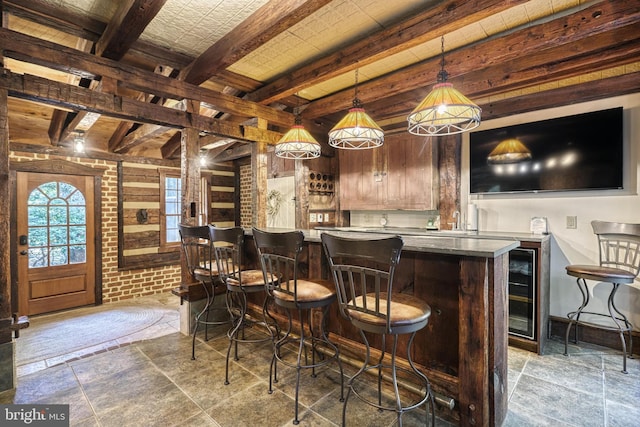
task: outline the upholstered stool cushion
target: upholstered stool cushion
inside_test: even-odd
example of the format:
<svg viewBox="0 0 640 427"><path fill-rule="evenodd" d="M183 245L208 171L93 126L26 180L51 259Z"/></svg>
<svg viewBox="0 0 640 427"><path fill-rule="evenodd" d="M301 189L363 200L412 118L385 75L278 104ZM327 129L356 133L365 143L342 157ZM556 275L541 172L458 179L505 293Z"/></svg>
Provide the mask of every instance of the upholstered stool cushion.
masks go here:
<svg viewBox="0 0 640 427"><path fill-rule="evenodd" d="M264 286L264 278L262 270L242 270L241 274L242 286L250 287L257 287ZM229 277L226 282L228 286L234 286L239 287L240 285L239 281L233 277Z"/></svg>
<svg viewBox="0 0 640 427"><path fill-rule="evenodd" d="M598 281L623 284L633 283L635 276L631 273L622 269L607 267L603 267L595 265L568 265L566 269L567 274L573 276Z"/></svg>
<svg viewBox="0 0 640 427"><path fill-rule="evenodd" d="M410 295L398 293L394 293L391 304L390 317L390 327L398 327L425 322L427 321L431 313L431 309L429 305L423 301ZM353 310L347 309L350 316L354 320L378 326L384 327L386 323L386 318L358 310ZM367 305L372 311L375 310L375 303L376 299L375 294L371 293L366 295L366 301ZM386 313L388 297L385 293L381 293L380 300L380 313ZM361 307L364 304L362 295L356 298L356 304Z"/></svg>
<svg viewBox="0 0 640 427"><path fill-rule="evenodd" d="M298 303L332 301L335 297L335 285L331 282L320 280L314 281L299 279L297 282L297 299ZM293 303L295 299L293 295L276 288L273 293L274 298L282 302ZM293 293L293 283L291 283L291 290Z"/></svg>

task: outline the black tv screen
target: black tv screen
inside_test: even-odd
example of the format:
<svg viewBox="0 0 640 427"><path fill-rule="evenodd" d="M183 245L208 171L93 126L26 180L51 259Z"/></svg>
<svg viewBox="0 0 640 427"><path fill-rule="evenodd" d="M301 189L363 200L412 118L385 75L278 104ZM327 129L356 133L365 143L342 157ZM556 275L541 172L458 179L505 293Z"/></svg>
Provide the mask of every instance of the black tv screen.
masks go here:
<svg viewBox="0 0 640 427"><path fill-rule="evenodd" d="M622 107L610 109L501 128L470 133L470 193L493 193L621 189L623 185L623 120Z"/></svg>

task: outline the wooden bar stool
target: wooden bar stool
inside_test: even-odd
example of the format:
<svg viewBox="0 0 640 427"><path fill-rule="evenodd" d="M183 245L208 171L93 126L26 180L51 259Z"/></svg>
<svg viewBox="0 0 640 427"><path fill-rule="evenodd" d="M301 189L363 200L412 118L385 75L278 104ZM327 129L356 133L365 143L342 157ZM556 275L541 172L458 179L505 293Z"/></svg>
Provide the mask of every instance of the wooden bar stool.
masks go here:
<svg viewBox="0 0 640 427"><path fill-rule="evenodd" d="M213 305L216 295L216 291L220 292L223 284L218 273L212 246L210 239L208 226L190 226L179 223L179 232L181 239L181 247L186 259L187 267L191 276L202 284L206 295L206 299L205 304L202 310L196 314L192 342L192 360L195 360L195 344L197 332L200 324L205 325L205 341L208 341L208 326L213 325L222 325L230 322L230 319L220 320L210 320L211 311L214 311ZM221 311L223 316L228 316L226 308Z"/></svg>
<svg viewBox="0 0 640 427"><path fill-rule="evenodd" d="M625 332L629 338L628 355L632 359L633 346L632 337L633 326L624 314L619 311L615 304L615 296L620 286L633 283L640 271L640 224L631 224L597 221L592 221L593 232L597 235L599 244L599 265L566 265L566 273L577 278L577 284L582 296L582 303L576 311L568 313L569 323L567 327L565 338L565 355L568 355L568 344L571 328L575 323L574 342L578 343L578 325L588 325L594 327L618 332L621 340L623 356L623 373L627 373L626 365L627 347L625 340ZM586 280L611 283L612 288L608 298L608 313L584 311L590 301L590 292ZM608 317L612 321L611 326L580 320L582 314Z"/></svg>
<svg viewBox="0 0 640 427"><path fill-rule="evenodd" d="M226 356L225 385L229 385L229 360L232 348L235 347L234 360L238 360L238 343L256 343L273 340L278 331L278 327L274 318L269 314L267 300L264 277L262 270L244 269L242 260L244 244L244 231L241 227L225 228L220 228L209 225L209 236L214 248L215 259L218 273L227 290L227 307L232 319L232 325L228 332L229 344ZM265 296L262 308L262 319L256 321L247 314L247 294L265 292ZM247 329L256 327L261 328L250 332L247 336Z"/></svg>
<svg viewBox="0 0 640 427"><path fill-rule="evenodd" d="M300 278L299 256L303 248L304 236L301 231L278 233L265 232L254 228L253 233L265 280L269 285L267 289L277 305L285 309L288 319L288 327L283 336L276 339L270 371L269 393L273 392L272 383L277 381L277 362L296 368L295 413L293 424L299 424L298 416L300 377L301 369L311 369L312 377L316 377L316 368L326 365L335 360L340 370L341 390L340 401L344 398L343 370L338 347L328 339L324 326L326 314L330 305L337 299L333 284L326 281ZM298 337L293 335L291 311L297 311L300 325ZM322 309L321 319L318 325L312 325L312 309ZM290 344L295 346L293 359L285 356L292 352ZM309 349L311 356L309 360Z"/></svg>
<svg viewBox="0 0 640 427"><path fill-rule="evenodd" d="M428 378L414 366L411 356L411 346L416 333L427 325L431 312L430 306L420 299L404 293L393 293L394 272L399 261L403 243L399 236L376 239L351 239L323 233L321 238L335 284L341 314L358 329L366 348L365 359L361 369L348 381L348 391L343 407L342 426L345 427L348 399L352 393L364 402L381 410L394 411L397 415L397 425L402 426L402 414L425 404L425 425L435 425L434 397ZM398 373L401 373L422 390L413 400L400 395ZM397 361L398 337L403 334L409 334L406 353L410 369L398 366ZM377 374L377 399L373 400L365 395L367 372ZM380 357L371 363L371 349L367 333L381 336ZM393 402L383 402L383 378L389 379L393 394ZM393 336L390 358L385 358L387 335Z"/></svg>

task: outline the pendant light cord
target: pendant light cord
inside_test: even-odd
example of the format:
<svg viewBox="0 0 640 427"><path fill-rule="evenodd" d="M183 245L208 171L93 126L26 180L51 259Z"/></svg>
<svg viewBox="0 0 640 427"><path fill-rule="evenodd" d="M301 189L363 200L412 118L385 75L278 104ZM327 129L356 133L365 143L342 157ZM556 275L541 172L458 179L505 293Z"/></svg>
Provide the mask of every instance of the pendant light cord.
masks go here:
<svg viewBox="0 0 640 427"><path fill-rule="evenodd" d="M439 73L438 72L437 81L438 83L442 83L446 82L448 78L448 74L445 70L444 40L444 36L441 36L441 69Z"/></svg>
<svg viewBox="0 0 640 427"><path fill-rule="evenodd" d="M355 69L355 73L354 96L353 105L354 108L362 108L362 104L359 98L358 97L358 77L359 69Z"/></svg>

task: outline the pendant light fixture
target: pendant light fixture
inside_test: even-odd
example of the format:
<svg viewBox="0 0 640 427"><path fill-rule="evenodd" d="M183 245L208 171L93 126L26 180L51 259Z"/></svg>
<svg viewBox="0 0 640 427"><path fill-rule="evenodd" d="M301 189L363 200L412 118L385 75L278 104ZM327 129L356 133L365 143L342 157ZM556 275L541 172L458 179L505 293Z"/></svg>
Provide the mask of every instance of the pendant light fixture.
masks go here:
<svg viewBox="0 0 640 427"><path fill-rule="evenodd" d="M297 159L309 159L321 157L321 146L309 132L304 128L299 112L299 97L298 104L295 109L295 123L282 137L275 146L275 155L280 158Z"/></svg>
<svg viewBox="0 0 640 427"><path fill-rule="evenodd" d="M432 136L451 135L471 130L479 126L481 109L464 95L454 88L452 84L447 82L448 74L445 70L444 49L444 36L441 40L442 57L440 70L437 77L437 83L433 86L432 90L408 117L408 130L410 134Z"/></svg>
<svg viewBox="0 0 640 427"><path fill-rule="evenodd" d="M353 102L353 107L349 109L347 115L335 125L329 133L328 145L341 149L366 149L378 147L384 144L384 134L382 130L365 111L360 100L358 98L358 71L356 68L355 79L355 96Z"/></svg>

